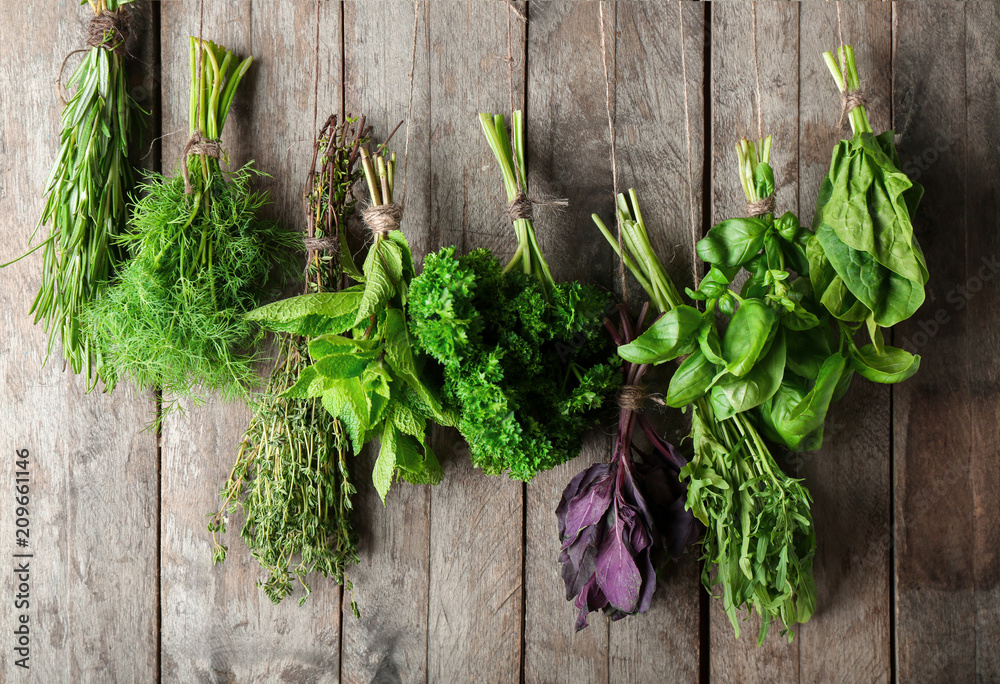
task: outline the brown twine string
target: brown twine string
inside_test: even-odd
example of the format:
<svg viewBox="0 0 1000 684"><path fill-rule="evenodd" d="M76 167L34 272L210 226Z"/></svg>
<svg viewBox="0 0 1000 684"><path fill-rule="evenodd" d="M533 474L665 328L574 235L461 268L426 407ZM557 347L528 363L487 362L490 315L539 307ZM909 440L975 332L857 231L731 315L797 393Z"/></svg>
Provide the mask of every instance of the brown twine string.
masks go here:
<svg viewBox="0 0 1000 684"><path fill-rule="evenodd" d="M203 137L201 132L196 130L187 143L182 153L182 160L181 169L185 184L185 193L190 195L192 188L189 179L189 171L187 162L187 158L192 155L200 155L217 159L221 157L221 148L218 141Z"/></svg>
<svg viewBox="0 0 1000 684"><path fill-rule="evenodd" d="M338 251L339 247L339 242L336 238L326 237L322 238L308 237L303 238L303 245L308 252L321 251Z"/></svg>
<svg viewBox="0 0 1000 684"><path fill-rule="evenodd" d="M91 48L100 47L123 57L127 52L126 46L130 33L129 20L126 9L115 12L104 10L90 21L87 32L86 48L72 50L65 56L59 68L56 81L57 93L61 103L65 105L67 101L63 95L62 80L66 64L73 55L88 52ZM112 40L116 36L121 39L113 45L105 40L109 33Z"/></svg>
<svg viewBox="0 0 1000 684"><path fill-rule="evenodd" d="M640 385L626 385L621 386L617 394L617 401L620 409L632 411L641 411L644 407L646 400L650 400L661 405L665 405L665 403L659 395L653 394L647 394L645 388Z"/></svg>
<svg viewBox="0 0 1000 684"><path fill-rule="evenodd" d="M774 212L776 204L774 196L769 196L753 202L746 203L746 215L751 218Z"/></svg>
<svg viewBox="0 0 1000 684"><path fill-rule="evenodd" d="M606 108L608 120L610 144L610 152L613 180L613 189L615 201L615 210L618 248L620 259L619 270L622 292L623 303L628 307L628 294L621 219L618 209L618 174L616 158L616 138L611 99L611 86L607 55L604 12L604 1L600 0L599 4L600 22L600 42L605 79L606 93Z"/></svg>
<svg viewBox="0 0 1000 684"><path fill-rule="evenodd" d="M104 10L89 22L87 47L100 47L120 55L126 54L126 45L130 32L128 19L124 11L113 12ZM108 39L110 34L113 41L115 36L119 38L118 42L112 45Z"/></svg>
<svg viewBox="0 0 1000 684"><path fill-rule="evenodd" d="M397 230L402 216L402 210L399 204L395 203L390 204L374 205L369 207L362 212L362 218L365 224L374 235L384 236L393 230Z"/></svg>
<svg viewBox="0 0 1000 684"><path fill-rule="evenodd" d="M838 123L838 127L843 126L845 118L854 109L858 107L864 107L867 103L863 90L859 89L848 92L841 92L842 108L840 118Z"/></svg>
<svg viewBox="0 0 1000 684"><path fill-rule="evenodd" d="M762 124L762 114L761 93L758 52L757 37L757 3L752 1L752 25L753 59L755 72L756 84L757 113L758 135L758 140L763 139Z"/></svg>
<svg viewBox="0 0 1000 684"><path fill-rule="evenodd" d="M533 221L533 205L565 207L569 205L568 199L551 199L541 200L531 198L524 192L520 189L513 199L507 206L507 212L509 219L513 222L517 220Z"/></svg>
<svg viewBox="0 0 1000 684"><path fill-rule="evenodd" d="M681 44L682 70L684 90L685 129L686 135L689 206L691 225L692 244L696 245L698 241L698 231L695 213L693 182L692 161L691 132L688 98L688 78L686 64L686 46L683 11L683 0L678 0L678 4ZM692 258L692 276L695 290L699 285L698 258Z"/></svg>
<svg viewBox="0 0 1000 684"><path fill-rule="evenodd" d="M419 0L415 0L414 5L414 21L412 39L411 62L409 74L409 91L407 113L407 122L404 145L403 168L403 173L401 189L399 196L401 206L405 205L408 161L408 149L409 145L412 120L412 109L414 86L414 79L420 3Z"/></svg>

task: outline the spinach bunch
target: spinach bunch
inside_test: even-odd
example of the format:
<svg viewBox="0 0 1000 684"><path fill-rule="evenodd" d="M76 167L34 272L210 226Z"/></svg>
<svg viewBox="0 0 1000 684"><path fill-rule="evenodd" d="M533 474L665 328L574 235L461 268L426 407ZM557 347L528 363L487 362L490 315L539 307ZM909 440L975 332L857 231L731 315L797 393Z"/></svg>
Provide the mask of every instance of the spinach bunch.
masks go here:
<svg viewBox="0 0 1000 684"><path fill-rule="evenodd" d="M648 294L661 316L632 343L619 347L620 356L631 363L654 363L685 357L671 380L666 403L691 408L694 457L680 470L680 478L687 481L686 507L707 529L702 542L704 553L703 583L708 591L721 584L724 607L738 637L740 610L756 610L763 618L758 640L762 642L773 620L781 620L791 640L794 624L807 621L816 608L812 568L816 539L810 511L810 495L800 482L783 474L747 412L732 412L730 395L738 399L771 392L764 386L784 363L785 341L777 329L779 315L772 307L780 307L791 321L801 318L795 305L802 303L787 291L774 303L726 292L735 266L716 265L696 292L688 292L707 301L705 313L684 303L650 244L634 190L616 199L624 252L619 251L618 241L595 214L594 222ZM727 259L728 263L753 258L769 236L772 243L783 238L749 223L762 234L741 251L728 248L742 240L739 229L714 242L720 253L745 255ZM714 310L726 311L732 304L748 311L737 324L755 334L747 335L726 332L727 339L720 340L715 325ZM714 397L710 391L717 382L751 376L745 390L731 395L721 389ZM758 196L774 184L763 169L748 177L761 179L754 187ZM797 233L792 235L784 242L796 244ZM765 277L760 282L779 292ZM752 373L759 364L768 372Z"/></svg>
<svg viewBox="0 0 1000 684"><path fill-rule="evenodd" d="M414 265L409 244L401 231L386 225L398 226L401 211L393 202L394 162L381 151L373 157L361 147L362 162L371 197L371 206L363 213L375 238L360 269L351 258L345 241L340 246L344 272L360 283L336 292L313 292L264 306L246 316L270 329L309 337L308 351L313 363L302 370L296 382L281 396L302 399L320 398L323 407L343 425L357 455L370 440L377 438L381 446L371 478L384 502L395 476L415 484L438 484L443 471L430 447L431 421L450 426L455 420L438 399L438 378L425 372L425 359L413 349L407 324L410 283L414 276Z"/></svg>
<svg viewBox="0 0 1000 684"><path fill-rule="evenodd" d="M851 343L848 347L852 367L865 377L878 383L898 382L911 376L919 367L919 358L905 351L885 346L881 329L910 318L925 300L924 287L929 277L925 259L913 232L912 218L924 189L902 173L891 130L875 136L867 118L864 106L855 102L848 114L854 137L839 142L833 152L830 169L821 187L813 223L814 234L807 246L810 279L817 297L838 322L847 338L864 324L872 341L860 349ZM843 46L840 51L843 72L829 51L823 56L846 102L860 89L853 47Z"/></svg>
<svg viewBox="0 0 1000 684"><path fill-rule="evenodd" d="M107 384L128 375L144 388L160 386L166 396L195 396L199 386L227 397L245 397L249 387L258 382L252 347L260 338L259 329L241 316L278 290L275 265L291 267L295 237L271 221L262 220L257 213L268 197L252 190L251 183L258 173L250 163L232 173L221 169L219 140L237 87L252 62L252 56L239 62L229 49L191 37L190 52L192 69L190 142L181 161L181 175L169 177L151 173L129 223L131 232L121 237L132 258L113 283L83 312L87 331L105 355L102 376Z"/></svg>
<svg viewBox="0 0 1000 684"><path fill-rule="evenodd" d="M505 268L484 248L458 258L452 246L428 256L410 291L410 329L419 348L441 365L444 379L444 400L458 412L458 428L468 442L473 462L491 476L506 473L522 481L578 455L584 430L592 425L607 393L618 385L610 340L601 333L601 322L609 299L595 288L577 283L555 283L542 254L529 216L519 216L512 219L519 247ZM514 112L512 148L502 116L479 115L488 141L500 164L508 200L526 202L522 115Z"/></svg>

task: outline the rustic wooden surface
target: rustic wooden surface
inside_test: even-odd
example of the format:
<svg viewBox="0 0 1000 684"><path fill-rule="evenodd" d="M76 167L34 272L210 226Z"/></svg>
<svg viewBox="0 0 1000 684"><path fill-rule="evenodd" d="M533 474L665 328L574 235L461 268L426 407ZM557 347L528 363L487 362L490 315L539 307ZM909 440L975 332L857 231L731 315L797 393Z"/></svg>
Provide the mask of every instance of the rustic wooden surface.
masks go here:
<svg viewBox="0 0 1000 684"><path fill-rule="evenodd" d="M156 410L156 399L122 385L112 396L90 394L54 361L43 367L44 334L26 315L38 284L38 254L0 271L2 477L12 483L14 449L32 451L32 668L27 674L12 665L12 609L0 612L0 681L365 682L748 682L997 681L1000 677L1000 288L1000 84L1000 4L984 3L841 3L844 39L855 46L875 128L894 126L904 168L927 187L915 225L932 273L926 305L893 333L895 344L924 355L920 374L895 389L857 381L831 413L824 450L785 459L812 490L819 545L815 568L820 609L790 645L775 631L756 648L756 620L747 621L737 642L723 612L702 591L694 553L665 573L649 614L615 623L594 615L587 630L576 634L558 573L554 508L568 478L609 451L610 430L590 434L580 457L526 484L484 476L470 466L455 432L436 435L447 480L436 488L396 486L384 508L367 481L370 454L355 464L362 563L349 573L363 617L353 618L347 593L319 578L305 607L292 599L274 607L254 585L260 572L231 527L229 560L213 567L205 514L213 510L249 414L244 407L211 401L167 417L160 434L140 431ZM513 241L503 218L499 175L475 117L479 111L508 112L512 100L528 114L529 182L534 193L569 198L568 210L540 212L538 235L556 276L616 285L616 263L588 218L592 211L610 219L612 198L598 4L594 2L434 2L324 2L243 0L211 4L177 0L146 8L132 84L150 114L155 140L143 166L173 170L187 133L187 36L199 33L256 58L227 125L224 142L234 165L254 158L274 199L267 214L301 229L300 196L315 114L367 114L380 139L409 114L411 40L417 23L404 229L418 258L447 243L511 254ZM678 6L674 3L620 2L604 3L620 190L636 187L655 246L678 283L691 284L691 227ZM0 26L0 220L5 231L0 264L22 254L41 206L39 192L57 147L59 105L52 83L62 57L81 43L88 10L67 2L0 0L0 12L25 19ZM836 4L760 2L757 9L763 131L772 135L779 208L793 210L808 224L838 129L839 101L819 54L838 45ZM757 132L751 5L684 3L696 232L742 210L733 145ZM0 540L14 549L11 484L0 499ZM665 413L662 428L676 441L684 434L684 417ZM0 602L13 604L14 576L0 578ZM318 15L320 79L314 83ZM402 154L406 125L393 141Z"/></svg>

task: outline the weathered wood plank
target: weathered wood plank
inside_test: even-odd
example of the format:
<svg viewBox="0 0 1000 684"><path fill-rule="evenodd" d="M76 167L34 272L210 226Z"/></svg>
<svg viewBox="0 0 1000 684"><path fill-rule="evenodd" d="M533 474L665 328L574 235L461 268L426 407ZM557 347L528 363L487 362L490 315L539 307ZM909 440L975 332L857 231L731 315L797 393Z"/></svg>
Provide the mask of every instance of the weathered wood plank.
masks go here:
<svg viewBox="0 0 1000 684"><path fill-rule="evenodd" d="M326 579L313 577L313 592L306 605L298 607L295 595L274 607L254 583L264 574L237 535L242 520L230 519L228 560L220 567L212 567L211 537L205 530L205 515L219 506L218 492L230 470L249 415L246 406L209 401L203 406L188 406L185 415L170 415L163 426L162 545L162 676L170 681L339 681L340 623L340 590ZM271 176L259 185L270 192L274 201L265 211L292 229L303 229L300 193L311 156L313 129L313 65L315 57L315 4L311 2L281 3L204 3L204 36L244 54L253 53L256 59L238 93L222 139L234 167L252 159ZM165 139L165 169L175 166L188 132L188 36L199 32L199 3L163 3L162 12L164 83L163 131L180 132ZM341 20L339 4L324 4L321 15L319 100L326 107L340 108Z"/></svg>
<svg viewBox="0 0 1000 684"><path fill-rule="evenodd" d="M966 9L966 88L968 145L966 163L969 174L966 201L969 233L966 253L967 285L971 329L967 337L970 386L969 402L972 433L972 474L976 627L976 679L983 682L1000 680L1000 602L1000 457L999 418L1000 358L1000 311L997 273L1000 269L1000 205L995 180L1000 177L1000 88L996 75L1000 69L1000 6L996 3L972 3Z"/></svg>
<svg viewBox="0 0 1000 684"><path fill-rule="evenodd" d="M355 500L355 520L360 536L360 564L350 572L362 619L356 620L344 603L341 676L345 682L426 682L431 489L399 482L393 486L384 508L370 481L376 453L370 448L356 463L354 476L359 492ZM345 106L348 113L367 115L375 141L383 141L400 120L407 120L390 143L398 157L397 187L402 190L406 128L410 130L409 154L406 165L405 211L402 226L419 264L430 246L429 123L427 3L420 3L412 117L407 113L415 2L350 2L345 4Z"/></svg>
<svg viewBox="0 0 1000 684"><path fill-rule="evenodd" d="M678 3L644 3L618 2L615 115L621 191L634 186L655 249L678 287L691 286L693 254L691 204L688 181L688 151L685 133L684 89ZM701 591L699 553L696 549L663 572L649 613L610 624L610 680L634 682L698 682L700 674ZM705 7L684 2L685 39L691 143L690 172L694 187L694 231L702 231L702 199L705 150L703 92L705 33L704 29ZM668 410L657 416L671 442L679 445L688 430L687 420L680 412ZM633 311L643 294L637 289L632 300ZM606 216L610 205L606 203L602 213ZM665 393L665 385L654 390Z"/></svg>
<svg viewBox="0 0 1000 684"><path fill-rule="evenodd" d="M745 199L738 178L735 146L741 137L758 139L757 104L756 99L751 4L712 4L712 82L711 86L712 154L711 221L715 223L729 217L745 215ZM757 36L764 135L774 135L771 159L777 188L776 197L778 211L798 211L799 7L797 3L760 3L757 7ZM780 626L775 626L762 648L755 645L760 622L757 616L741 624L741 639L734 639L733 630L718 600L712 600L710 639L710 673L713 681L756 682L791 681L798 679L798 640L789 645L780 635Z"/></svg>
<svg viewBox="0 0 1000 684"><path fill-rule="evenodd" d="M966 4L904 4L895 8L894 115L904 169L923 164L919 179L926 191L915 219L914 231L922 246L931 275L925 304L911 320L897 326L894 336L897 346L922 354L920 373L893 390L895 519L896 671L900 681L973 681L976 677L976 513L974 484L978 459L992 459L991 468L996 469L995 455L976 451L970 420L970 378L982 376L972 362L971 340L966 337L980 324L962 300L983 255L968 252L970 237L990 229L971 223L965 202L969 192L966 126ZM992 306L995 299L988 295L976 304L977 311Z"/></svg>
<svg viewBox="0 0 1000 684"><path fill-rule="evenodd" d="M891 675L890 625L890 388L856 377L850 392L830 410L822 451L791 454L789 463L804 478L813 496L813 515L819 540L814 569L817 587L817 614L798 632L801 682L888 681ZM839 138L850 136L849 123L839 130L840 102L834 82L820 55L839 46L836 5L831 3L803 6L800 19L799 170L800 220L810 226L820 185L829 167L832 147ZM866 110L873 127L880 132L890 127L891 83L891 10L888 4L840 3L844 41L854 46L868 102Z"/></svg>
<svg viewBox="0 0 1000 684"><path fill-rule="evenodd" d="M466 681L517 682L520 678L522 619L523 509L522 484L504 477L487 477L472 466L463 442L455 441L454 448L440 447L446 479L431 492L431 534L428 677L432 681ZM431 198L432 247L455 243L462 253L476 247L489 247L502 259L511 256L517 244L505 213L500 172L481 130L477 112L507 112L510 108L506 11L503 2L434 3L430 6ZM514 74L515 107L523 99L525 26L516 20L512 28L513 53L519 61ZM532 136L530 115L526 135Z"/></svg>
<svg viewBox="0 0 1000 684"><path fill-rule="evenodd" d="M157 674L156 648L157 461L156 434L136 430L153 418L154 398L123 383L113 394L86 394L86 382L63 369L58 339L49 362L43 367L47 337L41 325L34 326L28 312L39 286L42 257L40 252L0 271L0 336L4 341L0 354L0 434L4 435L2 473L4 491L0 530L8 570L0 581L5 608L0 615L0 628L5 636L0 653L0 669L4 681L151 681ZM65 54L85 45L87 23L93 16L86 7L49 3L25 5L3 0L0 12L18 20L5 22L0 30L0 90L5 94L0 109L0 224L6 237L0 249L0 264L22 255L43 206L42 191L59 145L61 105L53 81ZM29 450L28 547L15 547L15 451ZM29 616L30 670L16 668L13 633L21 614ZM30 592L27 607L14 607L20 583L12 572L14 561L28 563ZM144 52L132 75L133 83L150 85L155 78L156 54ZM147 12L135 19L139 45L149 43L154 27ZM148 91L134 92L146 108L153 104ZM49 233L46 226L38 231L35 244ZM11 559L13 553L33 553L31 558ZM66 75L81 59L71 58Z"/></svg>
<svg viewBox="0 0 1000 684"><path fill-rule="evenodd" d="M530 2L529 6L527 104L529 126L528 151L529 185L534 195L567 198L570 204L564 212L540 212L536 225L543 251L556 279L599 279L606 286L611 285L612 253L591 223L590 214L596 211L605 214L612 201L605 99L605 86L599 36L599 3ZM558 563L560 546L555 511L569 479L592 463L608 459L612 444L605 431L597 431L587 439L580 457L537 476L526 487L524 681L529 682L608 682L608 620L599 614L591 614L587 630L575 632L577 609L566 597ZM610 69L614 69L614 3L605 3Z"/></svg>

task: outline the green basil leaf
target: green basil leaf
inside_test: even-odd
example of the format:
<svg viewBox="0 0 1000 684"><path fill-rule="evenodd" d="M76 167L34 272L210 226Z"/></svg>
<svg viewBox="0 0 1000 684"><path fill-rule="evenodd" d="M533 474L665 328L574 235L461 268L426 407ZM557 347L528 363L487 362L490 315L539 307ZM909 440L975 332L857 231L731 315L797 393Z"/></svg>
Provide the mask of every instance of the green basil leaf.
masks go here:
<svg viewBox="0 0 1000 684"><path fill-rule="evenodd" d="M754 185L757 196L761 198L767 198L774 194L775 186L773 171L769 164L764 162L759 162L754 169Z"/></svg>
<svg viewBox="0 0 1000 684"><path fill-rule="evenodd" d="M790 243L794 243L799 234L801 228L798 216L787 210L784 214L774 220L774 226L776 231L781 238Z"/></svg>
<svg viewBox="0 0 1000 684"><path fill-rule="evenodd" d="M777 318L773 310L760 300L750 299L744 301L733 315L724 335L723 348L723 356L726 361L726 367L729 372L738 377L745 375L756 363L770 341L776 328Z"/></svg>
<svg viewBox="0 0 1000 684"><path fill-rule="evenodd" d="M697 343L697 335L702 319L702 313L691 306L682 305L669 310L631 343L618 347L619 356L629 362L640 364L660 364L691 352Z"/></svg>
<svg viewBox="0 0 1000 684"><path fill-rule="evenodd" d="M728 375L721 379L713 388L712 392L724 395L733 413L745 412L761 404L774 395L781 384L785 366L786 354L784 333L779 331L767 352L743 377Z"/></svg>
<svg viewBox="0 0 1000 684"><path fill-rule="evenodd" d="M669 406L675 408L681 408L692 403L709 391L715 381L718 371L718 367L707 359L699 348L686 358L674 373L669 384L665 403Z"/></svg>
<svg viewBox="0 0 1000 684"><path fill-rule="evenodd" d="M826 415L847 364L847 360L841 353L834 353L825 360L812 388L806 392L806 381L787 375L774 397L766 403L761 412L762 422L768 437L794 451L814 450L821 447Z"/></svg>
<svg viewBox="0 0 1000 684"><path fill-rule="evenodd" d="M722 356L721 343L712 315L706 315L703 319L698 335L698 342L701 350L705 357L715 364L724 365L725 361Z"/></svg>
<svg viewBox="0 0 1000 684"><path fill-rule="evenodd" d="M913 376L919 368L920 362L920 357L898 348L886 346L880 355L873 345L869 344L857 350L851 350L851 362L854 369L864 377L874 382L885 384L892 384L901 382Z"/></svg>
<svg viewBox="0 0 1000 684"><path fill-rule="evenodd" d="M739 266L756 256L761 249L769 223L755 218L733 218L724 221L711 228L706 236L697 243L697 254L703 261L725 267Z"/></svg>

